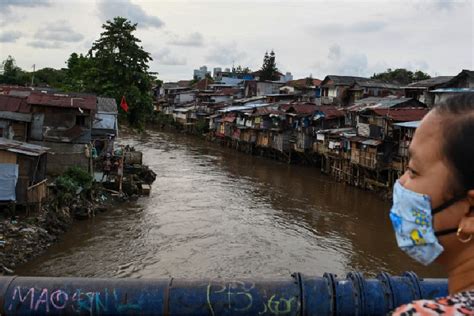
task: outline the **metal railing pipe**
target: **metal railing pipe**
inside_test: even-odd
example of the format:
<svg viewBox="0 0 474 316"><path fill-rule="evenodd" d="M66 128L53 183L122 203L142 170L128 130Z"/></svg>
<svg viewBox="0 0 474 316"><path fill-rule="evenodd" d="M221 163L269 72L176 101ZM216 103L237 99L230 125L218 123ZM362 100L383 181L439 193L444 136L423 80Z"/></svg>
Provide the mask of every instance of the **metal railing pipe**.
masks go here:
<svg viewBox="0 0 474 316"><path fill-rule="evenodd" d="M0 277L0 315L68 315L72 314L105 315L249 315L383 315L400 305L418 299L428 299L447 295L447 281L443 279L420 279L410 271L401 276L391 276L386 273L381 273L374 279L365 279L360 273L352 272L347 275L345 279L338 279L335 275L327 273L322 277L307 276L296 272L287 278L273 279L207 279L197 280L175 279L114 279L80 278L16 277Z"/></svg>

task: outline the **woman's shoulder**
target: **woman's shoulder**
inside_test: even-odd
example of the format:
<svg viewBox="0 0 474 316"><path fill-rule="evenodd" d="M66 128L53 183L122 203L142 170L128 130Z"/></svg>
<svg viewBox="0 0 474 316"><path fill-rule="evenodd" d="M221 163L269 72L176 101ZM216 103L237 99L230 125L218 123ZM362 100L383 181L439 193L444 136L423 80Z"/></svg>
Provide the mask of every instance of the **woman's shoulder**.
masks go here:
<svg viewBox="0 0 474 316"><path fill-rule="evenodd" d="M474 290L470 291L462 292L449 296L432 300L422 300L414 301L408 304L400 306L390 314L395 316L402 315L437 315L441 314L448 315L474 315Z"/></svg>

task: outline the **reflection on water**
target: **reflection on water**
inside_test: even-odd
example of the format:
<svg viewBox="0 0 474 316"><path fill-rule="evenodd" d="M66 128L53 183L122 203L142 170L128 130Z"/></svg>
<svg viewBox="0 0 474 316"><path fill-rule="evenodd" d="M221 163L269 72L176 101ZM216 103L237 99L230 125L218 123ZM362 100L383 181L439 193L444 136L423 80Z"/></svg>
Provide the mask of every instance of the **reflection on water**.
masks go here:
<svg viewBox="0 0 474 316"><path fill-rule="evenodd" d="M379 199L375 194L341 184L323 175L315 168L288 165L247 155L181 135L154 132L139 138L129 137L123 141L144 152L144 160L158 175L150 197L124 205L90 220L78 223L55 245L48 252L17 270L18 275L52 276L127 277L214 277L287 276L291 271L319 276L328 271L343 276L350 271L357 270L373 275L381 271L397 274L407 270L413 270L423 277L444 277L440 267L423 267L413 262L398 250L388 218L389 203Z"/></svg>

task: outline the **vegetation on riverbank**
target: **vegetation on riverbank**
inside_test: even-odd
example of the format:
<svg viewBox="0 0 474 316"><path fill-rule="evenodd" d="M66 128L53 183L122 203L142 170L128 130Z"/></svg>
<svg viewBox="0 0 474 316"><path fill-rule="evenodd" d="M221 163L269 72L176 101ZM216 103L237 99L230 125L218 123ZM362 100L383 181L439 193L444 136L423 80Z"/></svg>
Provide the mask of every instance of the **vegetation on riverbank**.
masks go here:
<svg viewBox="0 0 474 316"><path fill-rule="evenodd" d="M42 205L39 211L31 213L21 209L10 210L0 222L0 229L1 233L0 240L0 274L13 274L15 267L39 255L58 239L72 224L75 218L86 218L91 217L98 211L104 211L116 200L111 194L103 190L100 185L95 185L92 178L88 172L78 167L71 167L62 175L56 178L50 189L50 195L46 204Z"/></svg>

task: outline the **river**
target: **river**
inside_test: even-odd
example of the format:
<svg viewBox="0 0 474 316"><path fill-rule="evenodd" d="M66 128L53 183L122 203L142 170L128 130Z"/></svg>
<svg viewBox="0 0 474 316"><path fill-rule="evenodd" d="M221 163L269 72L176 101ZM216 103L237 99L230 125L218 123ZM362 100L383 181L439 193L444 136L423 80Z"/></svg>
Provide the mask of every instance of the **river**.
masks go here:
<svg viewBox="0 0 474 316"><path fill-rule="evenodd" d="M40 276L116 277L146 278L175 277L270 277L287 276L292 272L300 272L310 275L321 275L325 272L332 272L343 278L347 272L358 270L371 277L382 271L398 275L411 269L423 277L446 277L439 266L424 267L411 260L398 249L388 217L390 203L382 200L375 194L339 183L320 173L317 168L289 165L258 157L254 157L191 137L173 133L149 132L141 136L126 136L122 141L144 152L144 160L158 175L150 196L120 206L89 220L77 222L60 240L40 256L16 269L17 275Z"/></svg>

